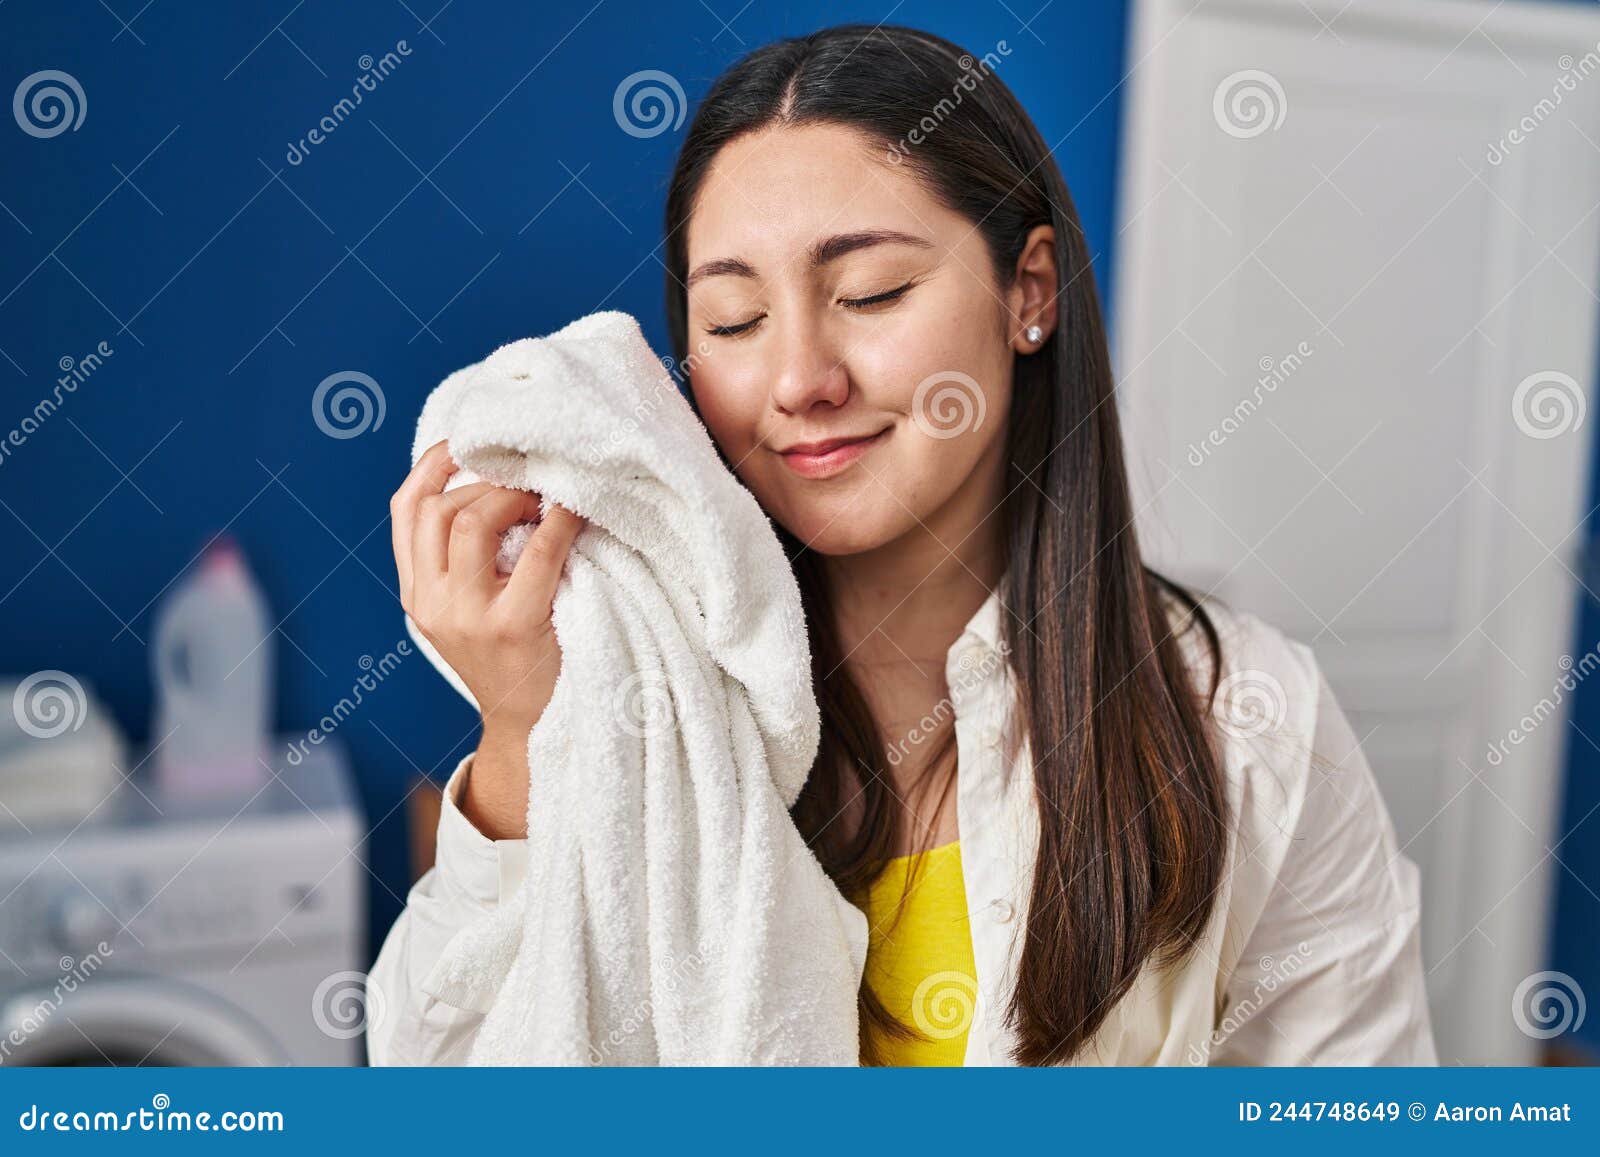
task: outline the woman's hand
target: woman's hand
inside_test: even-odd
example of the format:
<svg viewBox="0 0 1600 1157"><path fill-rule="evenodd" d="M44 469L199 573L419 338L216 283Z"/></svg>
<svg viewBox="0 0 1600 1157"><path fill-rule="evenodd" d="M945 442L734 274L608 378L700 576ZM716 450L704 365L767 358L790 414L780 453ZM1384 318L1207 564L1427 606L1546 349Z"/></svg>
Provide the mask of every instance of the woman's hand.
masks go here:
<svg viewBox="0 0 1600 1157"><path fill-rule="evenodd" d="M445 491L446 481L458 468L442 441L425 451L391 500L393 542L403 607L418 629L465 682L480 706L484 732L460 803L468 818L490 838L517 838L524 835L528 794L527 735L549 704L562 656L551 623L552 601L568 552L584 520L554 503L532 535L510 575L500 575L495 562L502 534L514 524L539 518L539 496L480 482Z"/></svg>

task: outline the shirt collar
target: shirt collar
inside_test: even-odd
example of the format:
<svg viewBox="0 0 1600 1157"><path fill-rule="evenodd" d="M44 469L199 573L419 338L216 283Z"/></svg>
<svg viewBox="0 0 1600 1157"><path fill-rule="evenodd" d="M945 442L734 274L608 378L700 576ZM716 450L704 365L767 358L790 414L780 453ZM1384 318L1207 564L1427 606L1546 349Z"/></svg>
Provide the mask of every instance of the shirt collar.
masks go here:
<svg viewBox="0 0 1600 1157"><path fill-rule="evenodd" d="M1001 641L1001 616L1002 612L998 590L990 592L989 596L969 620L963 632L962 638L967 639L970 635L987 646L998 648Z"/></svg>

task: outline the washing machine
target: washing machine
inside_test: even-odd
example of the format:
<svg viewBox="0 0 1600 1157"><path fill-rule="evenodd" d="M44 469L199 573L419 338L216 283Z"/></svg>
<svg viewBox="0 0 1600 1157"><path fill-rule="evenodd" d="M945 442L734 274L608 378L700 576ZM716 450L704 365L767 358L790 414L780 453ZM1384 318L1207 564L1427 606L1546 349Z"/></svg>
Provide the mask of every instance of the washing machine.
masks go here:
<svg viewBox="0 0 1600 1157"><path fill-rule="evenodd" d="M361 963L365 918L364 830L342 753L332 742L306 749L295 765L283 759L258 792L197 798L165 797L136 770L90 816L74 826L6 832L0 839L0 1065L344 1065L361 1063L365 1008Z"/></svg>

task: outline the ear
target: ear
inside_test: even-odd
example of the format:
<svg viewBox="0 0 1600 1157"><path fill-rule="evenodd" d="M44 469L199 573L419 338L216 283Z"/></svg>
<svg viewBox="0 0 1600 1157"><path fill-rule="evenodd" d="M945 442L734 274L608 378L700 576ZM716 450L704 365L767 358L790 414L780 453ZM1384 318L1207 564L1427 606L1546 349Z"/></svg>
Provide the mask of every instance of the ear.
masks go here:
<svg viewBox="0 0 1600 1157"><path fill-rule="evenodd" d="M1018 353L1029 354L1037 352L1053 333L1056 325L1059 287L1055 250L1056 236L1052 225L1039 225L1031 230L1018 257L1012 284L1008 290L1006 302L1009 312L1009 342ZM1036 325L1040 332L1038 340L1029 340L1028 330Z"/></svg>

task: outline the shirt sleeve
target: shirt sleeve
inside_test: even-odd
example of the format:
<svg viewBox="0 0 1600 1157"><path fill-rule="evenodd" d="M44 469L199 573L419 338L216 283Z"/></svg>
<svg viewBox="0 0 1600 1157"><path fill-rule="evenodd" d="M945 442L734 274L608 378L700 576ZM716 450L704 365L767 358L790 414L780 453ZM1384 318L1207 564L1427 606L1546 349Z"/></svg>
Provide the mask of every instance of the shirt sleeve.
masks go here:
<svg viewBox="0 0 1600 1157"><path fill-rule="evenodd" d="M1398 847L1391 819L1373 775L1346 718L1319 671L1319 704L1308 782L1274 886L1228 985L1212 1065L1437 1065L1420 946L1420 871Z"/></svg>
<svg viewBox="0 0 1600 1157"><path fill-rule="evenodd" d="M389 932L367 979L367 1055L371 1065L463 1065L491 994L464 990L459 982L441 981L453 954L475 927L494 917L505 898L515 896L524 879L527 856L526 840L491 840L476 829L458 808L473 757L469 756L458 765L445 786L438 828L436 863L411 889L404 909Z"/></svg>

